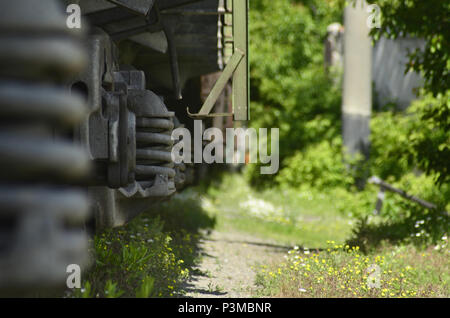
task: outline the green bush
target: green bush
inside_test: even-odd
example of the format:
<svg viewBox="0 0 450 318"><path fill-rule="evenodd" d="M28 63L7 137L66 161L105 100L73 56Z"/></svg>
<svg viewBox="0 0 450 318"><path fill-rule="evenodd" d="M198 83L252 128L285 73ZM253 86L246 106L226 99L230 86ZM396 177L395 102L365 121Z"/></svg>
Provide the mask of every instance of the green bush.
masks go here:
<svg viewBox="0 0 450 318"><path fill-rule="evenodd" d="M450 104L450 88L445 93L439 94L434 98L431 94L427 94L422 98L414 102L410 109L410 113L416 114L416 118L408 134L411 150L410 160L414 158L417 162L420 169L431 175L432 174L436 176L435 180L438 184L442 184L450 182Z"/></svg>
<svg viewBox="0 0 450 318"><path fill-rule="evenodd" d="M319 143L311 145L304 151L299 151L293 156L285 160L285 164L282 170L276 179L278 183L284 186L297 187L304 185L308 185L319 190L324 190L329 188L340 187L347 188L353 184L354 180L350 174L346 171L347 169L343 159L341 148L341 143L340 138L336 138L332 141L324 140Z"/></svg>
<svg viewBox="0 0 450 318"><path fill-rule="evenodd" d="M403 175L409 171L414 167L414 163L409 160L409 147L408 132L411 125L411 116L405 116L401 114L388 111L375 114L371 120L371 135L370 164L369 162L371 175L375 175L384 180L398 180Z"/></svg>
<svg viewBox="0 0 450 318"><path fill-rule="evenodd" d="M444 182L448 169L450 155L449 150L449 128L441 125L446 121L436 120L436 116L426 117L429 112L441 110L442 100L427 95L412 103L411 107L404 113L398 113L390 111L375 114L371 122L371 153L368 165L372 175L376 175L408 193L437 205L438 210L428 210L418 204L403 198L397 194L387 192L380 217L373 218L372 213L375 206L377 187L371 186L359 194L351 194L345 191L338 191L342 204L340 208L360 218L359 225L355 230L355 234L351 242L361 246L378 246L384 240L399 243L413 243L417 245L425 245L434 244L447 234L450 228L449 218L442 211L449 210L450 196L449 184ZM349 196L354 197L351 201Z"/></svg>
<svg viewBox="0 0 450 318"><path fill-rule="evenodd" d="M358 245L365 249L377 247L384 241L397 244L412 244L422 247L438 244L443 238L448 235L450 227L450 219L447 212L450 207L450 188L448 184L443 185L440 187L436 186L433 176L428 176L424 174L418 176L412 173L404 175L399 181L393 183L394 187L404 190L408 194L413 195L436 205L437 209L431 210L391 192L386 192L386 196L384 200L380 215L376 217L372 215L373 208L364 210L369 213L359 215L359 224L354 230L354 236L349 240L349 244ZM375 207L376 196L373 194L372 207Z"/></svg>
<svg viewBox="0 0 450 318"><path fill-rule="evenodd" d="M390 111L375 114L371 122L371 157L370 161L371 173L385 179L397 180L413 169L417 168L433 176L439 185L450 181L450 133L450 90L445 94L441 94L434 98L431 94L426 94L419 99L413 102L409 109L404 113L398 113Z"/></svg>
<svg viewBox="0 0 450 318"><path fill-rule="evenodd" d="M444 236L450 229L450 222L449 216L442 212L450 207L450 186L444 185L439 188L435 185L433 177L427 176L423 174L419 176L409 173L404 176L397 182L393 185L399 188L410 194L433 203L437 206L437 210L429 210L416 203L405 199L396 194L388 193L382 211L382 216L387 223L392 224L402 224L403 232L406 240L419 244L434 244Z"/></svg>

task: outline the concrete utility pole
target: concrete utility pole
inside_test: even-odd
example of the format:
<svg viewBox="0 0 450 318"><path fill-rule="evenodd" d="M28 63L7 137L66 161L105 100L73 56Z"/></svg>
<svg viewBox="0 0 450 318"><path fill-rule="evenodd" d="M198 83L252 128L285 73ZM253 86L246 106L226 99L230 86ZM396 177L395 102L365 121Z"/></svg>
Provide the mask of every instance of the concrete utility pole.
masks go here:
<svg viewBox="0 0 450 318"><path fill-rule="evenodd" d="M356 6L351 4L346 7L344 15L345 30L344 37L344 68L343 91L342 116L343 122L343 141L346 153L353 156L359 153L363 155L367 158L369 154L369 141L370 129L369 125L370 121L372 104L372 69L372 50L371 39L369 35L370 30L367 23L369 16L367 12L367 3L363 0L356 0Z"/></svg>
<svg viewBox="0 0 450 318"><path fill-rule="evenodd" d="M344 15L344 22L345 26L344 37L344 68L343 91L342 113L343 127L342 129L344 149L345 154L352 158L358 154L362 155L364 159L368 159L370 143L369 139L370 135L370 122L372 103L372 50L371 39L369 35L370 30L368 25L369 13L367 13L367 4L365 0L356 0L354 5L352 4L346 7ZM356 169L358 176L356 184L360 189L364 188L367 176L367 171L364 171L364 166L361 161L357 166L352 168Z"/></svg>

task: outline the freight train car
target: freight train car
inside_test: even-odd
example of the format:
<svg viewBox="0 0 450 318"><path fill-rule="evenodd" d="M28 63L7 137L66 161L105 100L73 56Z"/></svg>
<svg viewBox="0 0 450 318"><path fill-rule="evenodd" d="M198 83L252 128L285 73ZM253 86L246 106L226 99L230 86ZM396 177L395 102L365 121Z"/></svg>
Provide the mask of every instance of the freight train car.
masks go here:
<svg viewBox="0 0 450 318"><path fill-rule="evenodd" d="M193 118L205 119L220 116L231 116L236 120L248 120L247 0L16 0L0 2L0 164L0 291L2 295L15 295L36 289L51 288L65 282L67 276L66 269L69 264L86 264L88 260L87 245L87 228L103 229L122 225L154 203L169 198L192 181L194 165L173 163L171 153L174 142L170 136L174 128L182 126L192 128ZM222 90L229 82L233 83L233 109L227 113L218 114L212 109ZM204 103L200 98L199 77L218 71L223 71Z"/></svg>

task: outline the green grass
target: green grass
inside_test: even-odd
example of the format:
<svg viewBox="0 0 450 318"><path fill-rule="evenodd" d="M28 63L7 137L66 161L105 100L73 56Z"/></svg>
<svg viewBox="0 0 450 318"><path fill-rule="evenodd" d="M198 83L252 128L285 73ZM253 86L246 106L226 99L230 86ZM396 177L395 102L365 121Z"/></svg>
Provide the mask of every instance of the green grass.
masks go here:
<svg viewBox="0 0 450 318"><path fill-rule="evenodd" d="M262 266L259 270L256 281L260 288L258 296L271 297L326 297L330 298L355 297L405 298L410 297L450 297L450 258L448 249L438 251L431 249L420 251L412 246L402 246L398 247L386 246L375 253L366 255L361 253L357 247L338 245L331 243L328 249L319 253L313 253L296 249L289 252L287 260L271 266Z"/></svg>
<svg viewBox="0 0 450 318"><path fill-rule="evenodd" d="M247 216L238 216L227 219L219 219L218 228L222 230L231 229L235 229L243 232L252 234L262 238L273 240L279 243L292 246L296 245L305 246L311 248L323 248L325 240L334 238L340 242L344 241L346 237L345 233L348 232L348 226L340 220L334 222L326 219L322 224L319 219L318 221L306 221L303 225L268 221L257 219Z"/></svg>
<svg viewBox="0 0 450 318"><path fill-rule="evenodd" d="M450 262L448 240L445 236L438 244L424 249L383 239L382 231L371 231L372 235L378 234L375 240L363 240L369 245L376 242L373 246L363 246L356 248L354 235L361 232L356 218L348 214L349 206L357 198L337 192L320 192L305 188L296 190L276 188L261 191L249 186L242 175L225 173L208 184L201 185L174 196L170 202L157 205L122 228L110 230L94 237L92 252L95 264L83 278L83 288L67 295L77 297L183 297L183 287L190 274L201 260L198 244L204 230L215 229L222 231L240 231L285 245L294 247L286 259L271 259L271 263L261 264L256 282L259 286L258 297L449 297ZM368 288L367 281L368 269L373 263L381 267L381 288ZM222 290L221 286L211 285L210 290Z"/></svg>
<svg viewBox="0 0 450 318"><path fill-rule="evenodd" d="M217 218L217 228L221 230L234 229L292 246L297 245L319 248L326 246L326 240L334 240L340 242L344 242L351 232L353 220L339 211L325 195L308 191L303 191L273 189L260 192L251 188L240 175L227 175L218 183L209 188L208 195L204 200L203 208Z"/></svg>
<svg viewBox="0 0 450 318"><path fill-rule="evenodd" d="M322 193L306 188L296 190L275 188L259 192L248 185L240 175L226 175L218 182L208 189L208 194L203 200L203 208L217 218L217 227L221 230L238 230L288 245L297 247L289 252L287 260L282 259L266 264L261 264L256 281L260 291L255 296L266 297L450 297L450 261L448 244L445 235L439 244L423 248L409 244L394 245L383 231L371 231L372 235L377 235L376 239L364 240L365 245L361 248L348 242L355 242L355 235L361 236L360 221L345 211L362 208L357 201L360 197L354 197L342 190ZM380 267L380 288L369 288L368 283L369 267L374 264ZM371 197L371 193L364 193L359 196L367 196Z"/></svg>

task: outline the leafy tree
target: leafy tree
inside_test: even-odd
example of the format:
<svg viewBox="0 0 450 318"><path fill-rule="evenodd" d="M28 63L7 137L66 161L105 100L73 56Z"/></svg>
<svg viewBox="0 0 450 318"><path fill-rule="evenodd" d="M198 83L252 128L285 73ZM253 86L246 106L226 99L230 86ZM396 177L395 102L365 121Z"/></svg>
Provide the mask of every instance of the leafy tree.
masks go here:
<svg viewBox="0 0 450 318"><path fill-rule="evenodd" d="M280 159L282 160L291 156L298 150L302 149L312 142L332 138L340 134L340 91L326 75L323 64L323 42L325 38L327 25L340 19L339 8L329 1L319 0L293 1L251 0L250 5L250 45L252 116L251 124L255 127L280 127ZM260 177L258 166L249 166L249 174L254 184L264 182L274 182L269 176Z"/></svg>
<svg viewBox="0 0 450 318"><path fill-rule="evenodd" d="M422 73L426 81L425 89L431 92L435 96L448 90L450 83L450 2L439 0L369 0L368 3L375 3L380 6L382 23L380 29L372 29L372 34L375 40L383 36L391 38L397 38L407 36L415 37L424 39L426 43L424 50L418 49L410 53L409 70L413 70Z"/></svg>
<svg viewBox="0 0 450 318"><path fill-rule="evenodd" d="M378 40L382 35L393 39L407 36L420 38L425 40L425 47L409 53L409 59L406 71L415 71L421 73L425 80L425 84L421 94L423 102L417 103L414 109L421 120L421 124L416 126L409 136L409 144L419 167L430 174L435 173L438 184L450 181L450 58L450 2L439 0L368 0L368 3L375 3L381 8L381 29L374 28L371 32L374 40Z"/></svg>

